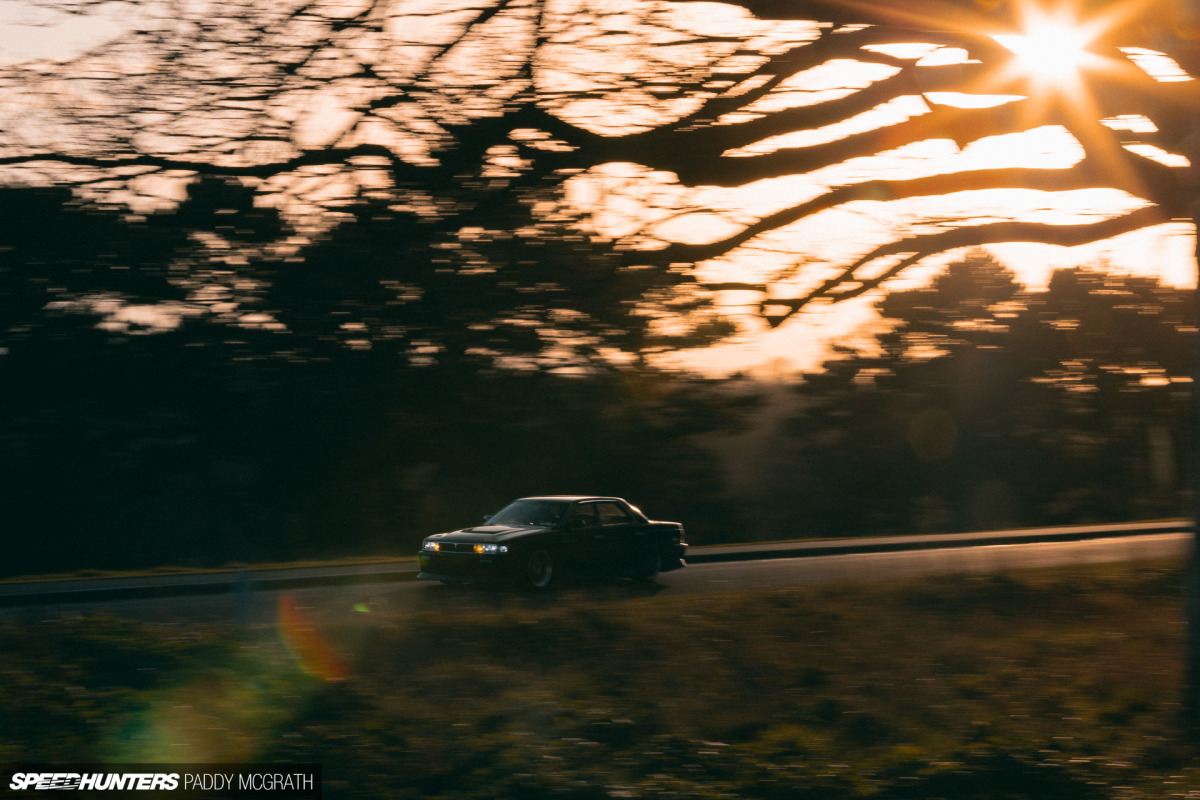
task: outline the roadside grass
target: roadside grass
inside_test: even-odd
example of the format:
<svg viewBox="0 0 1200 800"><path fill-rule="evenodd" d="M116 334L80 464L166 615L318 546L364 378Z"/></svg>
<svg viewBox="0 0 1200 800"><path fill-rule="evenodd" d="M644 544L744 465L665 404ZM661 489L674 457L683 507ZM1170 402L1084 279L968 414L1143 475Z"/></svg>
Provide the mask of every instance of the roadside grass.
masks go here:
<svg viewBox="0 0 1200 800"><path fill-rule="evenodd" d="M1178 732L1184 612L1178 563L1151 563L937 577L917 581L691 596L644 593L626 586L583 586L543 596L431 586L416 605L352 615L333 625L310 618L299 641L269 626L146 625L118 619L58 617L37 622L0 621L0 760L16 761L315 761L324 764L327 797L578 798L951 799L1200 797L1200 751ZM312 664L323 656L343 660L346 672L336 680Z"/></svg>
<svg viewBox="0 0 1200 800"><path fill-rule="evenodd" d="M265 572L295 569L387 564L416 561L416 556L412 554L379 555L325 559L315 559L280 562L257 562L253 563L233 562L217 567L202 567L170 565L139 569L86 569L57 573L45 573L0 577L0 584L17 584L68 581L82 581L118 578L136 578L183 575L241 573L246 571Z"/></svg>

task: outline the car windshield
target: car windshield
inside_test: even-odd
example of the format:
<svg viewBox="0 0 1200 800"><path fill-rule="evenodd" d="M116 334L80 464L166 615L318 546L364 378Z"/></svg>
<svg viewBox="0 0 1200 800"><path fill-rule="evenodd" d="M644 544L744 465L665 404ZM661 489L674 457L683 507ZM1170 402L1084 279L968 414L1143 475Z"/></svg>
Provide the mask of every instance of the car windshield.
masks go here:
<svg viewBox="0 0 1200 800"><path fill-rule="evenodd" d="M488 520L489 524L524 525L553 525L557 524L570 504L566 501L550 500L518 500L510 504L494 515Z"/></svg>

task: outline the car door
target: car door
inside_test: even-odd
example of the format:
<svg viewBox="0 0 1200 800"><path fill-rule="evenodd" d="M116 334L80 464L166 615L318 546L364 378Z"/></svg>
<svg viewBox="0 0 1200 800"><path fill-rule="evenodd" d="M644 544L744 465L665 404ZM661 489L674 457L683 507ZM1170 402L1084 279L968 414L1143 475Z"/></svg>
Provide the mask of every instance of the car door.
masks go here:
<svg viewBox="0 0 1200 800"><path fill-rule="evenodd" d="M601 527L595 503L585 501L576 504L569 510L563 522L561 533L558 537L558 554L568 567L579 569L589 569L597 563L598 554L606 550L605 537Z"/></svg>
<svg viewBox="0 0 1200 800"><path fill-rule="evenodd" d="M645 534L639 521L619 502L607 500L601 500L594 503L599 525L601 547L597 554L607 569L623 571L632 563L632 555L639 543L639 533Z"/></svg>

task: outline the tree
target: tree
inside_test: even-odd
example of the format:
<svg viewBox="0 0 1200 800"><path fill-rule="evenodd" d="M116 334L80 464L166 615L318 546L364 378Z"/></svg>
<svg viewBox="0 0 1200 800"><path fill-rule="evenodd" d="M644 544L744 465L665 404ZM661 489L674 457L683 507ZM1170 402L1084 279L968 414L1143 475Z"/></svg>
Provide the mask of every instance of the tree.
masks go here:
<svg viewBox="0 0 1200 800"><path fill-rule="evenodd" d="M603 239L569 224L575 215L552 189L563 180L559 166L525 159L516 143L540 109L529 103L536 9L505 5L446 15L445 41L427 52L407 41L403 28L427 17L368 3L358 8L318 3L266 9L229 3L216 11L192 7L150 8L142 27L73 61L65 78L45 63L10 68L4 76L15 96L36 99L41 111L15 124L0 147L5 182L15 186L52 182L72 186L78 200L158 216L182 199L187 206L200 196L220 204L208 230L192 233L190 254L174 259L162 289L164 313L181 301L211 321L238 327L285 329L306 341L295 346L310 352L313 338L351 348L380 345L423 363L469 355L480 361L547 367L626 362L666 348L702 345L729 332L683 269L626 266L604 251ZM278 214L287 224L270 243L238 236L250 217ZM142 300L117 285L93 287L89 297L104 296L111 316ZM330 265L340 248L350 248L354 264ZM510 55L461 63L483 49ZM59 307L88 308L70 291ZM77 14L90 13L91 3L59 5ZM95 103L80 103L78 93L94 90Z"/></svg>
<svg viewBox="0 0 1200 800"><path fill-rule="evenodd" d="M1115 276L1096 270L1060 270L1044 291L1023 290L1004 266L979 253L950 265L927 287L890 293L878 303L887 325L863 351L847 351L796 386L798 413L776 435L778 469L761 477L763 496L782 497L780 513L789 523L778 535L795 535L798 524L812 535L948 532L1168 517L1181 512L1189 467L1181 437L1186 429L1191 350L1189 293L1146 278Z"/></svg>
<svg viewBox="0 0 1200 800"><path fill-rule="evenodd" d="M500 2L442 13L376 0L255 5L242 3L153 6L139 26L60 69L46 64L9 68L9 88L43 108L10 131L0 153L12 176L53 176L98 194L163 192L196 174L237 175L302 228L329 226L356 200L379 199L417 216L428 236L452 242L485 224L499 198L555 184L628 250L628 266L708 265L691 285L756 291L766 320L777 325L811 301L844 299L873 290L931 254L964 246L1015 240L1074 244L1193 215L1196 82L1182 79L1196 66L1195 11L1183 0L1151 10L1111 2L1074 8L1093 59L1054 81L1039 78L997 34L1019 35L1039 10L1017 3L864 4L745 2L728 5L634 2L618 7L542 2ZM815 255L775 235L827 210L991 190L1036 189L1052 199L1090 187L1112 189L1122 198L1119 211L1066 224L997 217L1001 212L917 210L913 232L861 245L840 260ZM1053 128L1068 153L1052 164L999 163L980 168L944 149L925 159L909 152L918 145L950 141L962 150L989 137ZM701 187L742 187L797 174L810 176L804 188L749 212ZM652 202L633 207L652 224L620 226L580 195L606 190L621 200L650 192ZM748 249L772 254L756 281L714 267ZM844 165L885 154L906 155L917 167L898 179L868 164L849 172ZM681 216L720 221L681 234ZM857 67L853 78L837 79L829 64ZM86 14L91 3L45 3ZM850 134L831 127L852 120Z"/></svg>
<svg viewBox="0 0 1200 800"><path fill-rule="evenodd" d="M561 373L555 367L604 362L594 344L635 353L650 338L641 319L622 302L647 274L610 282L612 258L576 237L544 248L575 254L575 287L590 279L598 290L582 298L547 289L559 277L536 265L523 267L531 282L507 286L488 271L444 272L402 235L407 221L384 215L349 222L307 247L291 262L261 256L234 271L213 263L194 238L215 231L246 251L277 234L277 215L251 208L244 188L202 180L177 209L139 216L74 201L65 189L0 190L0 203L14 215L32 213L31 224L9 230L0 263L3 310L0 416L4 516L17 534L5 574L177 564L195 565L413 551L422 535L467 524L522 492L592 490L624 495L666 514L685 505L701 517L691 528L696 542L730 527L731 506L722 495L713 458L693 441L716 425L735 426L738 401L689 376L667 376L635 364ZM484 323L509 313L553 314L573 302L594 316L562 325L578 337L547 353L541 328L524 337L503 338ZM187 282L204 280L200 268L227 272L228 294L209 289L213 313L187 294ZM422 301L397 311L372 277L407 277ZM531 295L541 268L545 298ZM234 324L254 315L272 324Z"/></svg>

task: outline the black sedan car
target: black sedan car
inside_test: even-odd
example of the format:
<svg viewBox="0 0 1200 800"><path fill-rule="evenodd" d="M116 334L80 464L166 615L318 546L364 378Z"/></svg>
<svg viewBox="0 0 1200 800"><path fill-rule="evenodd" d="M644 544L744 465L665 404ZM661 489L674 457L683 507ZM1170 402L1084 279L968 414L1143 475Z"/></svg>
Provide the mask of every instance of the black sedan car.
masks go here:
<svg viewBox="0 0 1200 800"><path fill-rule="evenodd" d="M639 510L621 498L590 496L543 496L516 500L478 526L426 537L419 553L420 578L441 581L514 581L537 588L549 587L560 570L598 572L627 576L637 581L652 581L659 572L682 568L686 545L682 524L650 520Z"/></svg>

